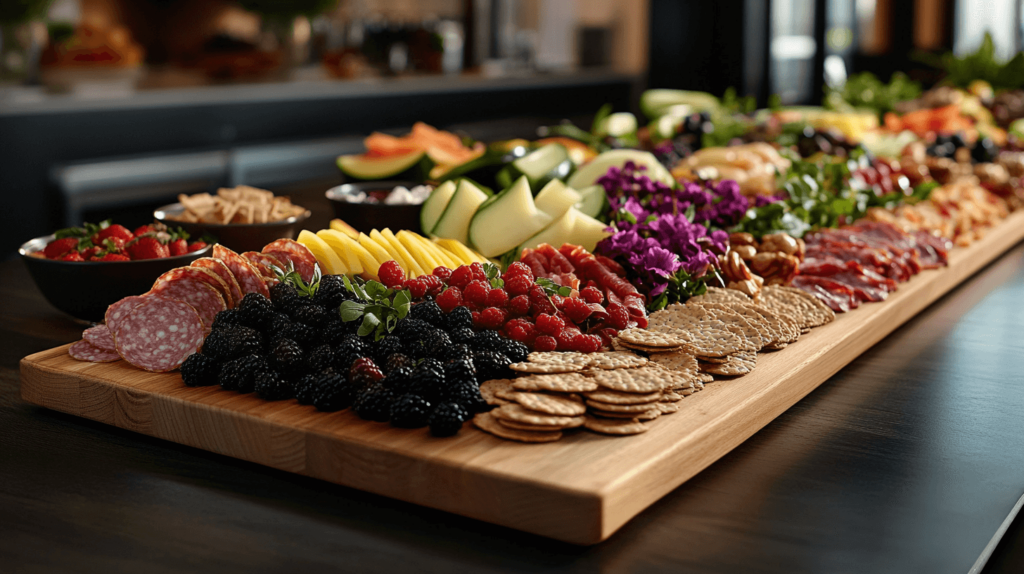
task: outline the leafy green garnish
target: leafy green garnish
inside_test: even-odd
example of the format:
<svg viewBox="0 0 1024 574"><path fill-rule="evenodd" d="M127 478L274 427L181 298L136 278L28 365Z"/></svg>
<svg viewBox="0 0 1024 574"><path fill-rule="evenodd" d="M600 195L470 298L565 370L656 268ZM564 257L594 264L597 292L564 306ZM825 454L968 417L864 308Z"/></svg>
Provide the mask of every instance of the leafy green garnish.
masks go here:
<svg viewBox="0 0 1024 574"><path fill-rule="evenodd" d="M350 280L346 275L342 277L346 289L357 297L360 301L345 300L338 309L343 322L361 321L357 334L362 337L373 334L375 342L381 340L395 329L399 321L407 316L411 307L411 295L408 289L399 290L388 288L381 283L371 280L364 283Z"/></svg>
<svg viewBox="0 0 1024 574"><path fill-rule="evenodd" d="M289 261L287 270L281 268L272 264L268 264L276 277L280 282L289 284L293 286L300 296L309 298L314 296L319 286L319 283L322 276L319 264L314 264L314 272L310 282L306 283L295 269L293 262Z"/></svg>
<svg viewBox="0 0 1024 574"><path fill-rule="evenodd" d="M485 263L483 266L485 274L492 289L495 289L504 287L504 282L501 276L501 272L499 267L491 263Z"/></svg>
<svg viewBox="0 0 1024 574"><path fill-rule="evenodd" d="M888 84L883 83L873 74L869 72L851 75L843 86L838 89L827 87L823 105L828 109L846 112L853 111L858 108L867 108L876 112L880 117L894 108L897 103L917 98L921 93L921 86L901 72L894 73Z"/></svg>
<svg viewBox="0 0 1024 574"><path fill-rule="evenodd" d="M535 283L541 286L549 297L552 295L558 295L564 297L571 295L572 289L567 286L562 286L547 278L542 277L536 279Z"/></svg>

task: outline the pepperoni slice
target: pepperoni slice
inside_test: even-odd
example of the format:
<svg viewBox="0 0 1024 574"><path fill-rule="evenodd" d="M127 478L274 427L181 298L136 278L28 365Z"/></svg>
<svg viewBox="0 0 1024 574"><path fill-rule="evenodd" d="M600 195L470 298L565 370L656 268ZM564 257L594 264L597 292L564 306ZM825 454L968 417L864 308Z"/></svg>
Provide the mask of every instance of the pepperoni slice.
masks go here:
<svg viewBox="0 0 1024 574"><path fill-rule="evenodd" d="M164 282L154 286L150 293L180 300L194 308L201 318L208 332L209 331L217 314L222 311L227 309L227 305L220 294L206 283L189 277L180 277L173 280ZM119 328L117 336L123 329Z"/></svg>
<svg viewBox="0 0 1024 574"><path fill-rule="evenodd" d="M83 339L98 348L107 351L116 352L115 342L112 334L107 325L102 324L86 329L83 333Z"/></svg>
<svg viewBox="0 0 1024 574"><path fill-rule="evenodd" d="M257 292L269 298L269 291L260 275L247 260L235 252L218 244L214 246L212 254L214 258L222 261L236 278L243 293Z"/></svg>
<svg viewBox="0 0 1024 574"><path fill-rule="evenodd" d="M122 357L115 351L102 349L85 340L81 340L71 345L68 350L70 356L75 359L81 361L99 363L119 361Z"/></svg>
<svg viewBox="0 0 1024 574"><path fill-rule="evenodd" d="M133 366L152 372L166 372L178 368L187 358L201 347L204 339L204 324L196 310L183 301L159 295L151 295L122 321L115 337L118 354ZM192 281L215 295L215 291L206 284Z"/></svg>
<svg viewBox="0 0 1024 574"><path fill-rule="evenodd" d="M289 239L279 239L272 242L263 248L262 253L271 255L279 259L282 259L285 264L292 263L295 269L300 275L304 281L308 282L312 279L317 262L315 257L307 247L296 241Z"/></svg>
<svg viewBox="0 0 1024 574"><path fill-rule="evenodd" d="M250 262L257 270L264 279L276 279L276 274L271 266L277 267L283 271L288 266L279 259L269 254L250 251L241 254L241 256Z"/></svg>
<svg viewBox="0 0 1024 574"><path fill-rule="evenodd" d="M120 322L125 318L139 305L145 300L145 295L141 296L132 296L126 297L110 305L105 314L105 323L112 335L116 335Z"/></svg>
<svg viewBox="0 0 1024 574"><path fill-rule="evenodd" d="M226 285L232 302L228 303L229 307L233 307L241 301L243 294L236 278L222 261L211 257L203 257L192 262L191 266L206 269L217 275Z"/></svg>
<svg viewBox="0 0 1024 574"><path fill-rule="evenodd" d="M234 307L235 302L231 296L230 291L225 281L212 271L206 268L189 266L176 268L169 271L157 278L151 290L159 290L164 283L176 281L180 279L187 278L195 280L206 284L213 288L220 294L228 308Z"/></svg>

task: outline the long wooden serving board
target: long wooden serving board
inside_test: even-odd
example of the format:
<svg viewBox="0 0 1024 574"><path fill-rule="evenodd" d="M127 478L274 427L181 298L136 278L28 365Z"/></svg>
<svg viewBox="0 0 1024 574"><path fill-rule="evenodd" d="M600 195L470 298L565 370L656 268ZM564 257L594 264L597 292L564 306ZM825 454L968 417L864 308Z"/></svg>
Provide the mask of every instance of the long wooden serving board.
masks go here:
<svg viewBox="0 0 1024 574"><path fill-rule="evenodd" d="M352 412L322 413L293 401L269 402L213 387L185 388L178 373L156 374L138 370L124 363L92 364L72 360L63 346L26 357L21 361L21 395L30 403L202 449L577 544L594 544L607 538L630 519L743 442L893 330L1024 238L1024 212L1018 212L969 248L952 250L948 268L924 272L903 285L885 302L865 305L806 335L782 351L760 355L755 372L734 380L717 381L680 402L680 412L660 418L646 434L614 438L581 431L553 444L523 444L503 441L467 426L455 438L435 439L424 429L409 431L359 419Z"/></svg>

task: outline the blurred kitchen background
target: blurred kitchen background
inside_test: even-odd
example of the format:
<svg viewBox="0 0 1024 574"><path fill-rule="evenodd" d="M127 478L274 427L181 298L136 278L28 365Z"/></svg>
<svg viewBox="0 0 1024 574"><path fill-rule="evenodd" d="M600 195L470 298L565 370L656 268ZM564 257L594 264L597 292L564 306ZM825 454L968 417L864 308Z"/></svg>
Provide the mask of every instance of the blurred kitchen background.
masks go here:
<svg viewBox="0 0 1024 574"><path fill-rule="evenodd" d="M584 122L605 101L632 112L643 88L665 87L754 96L758 104L820 104L826 85L840 86L851 72L872 71L885 81L897 69L924 83L935 81L938 55L972 53L989 32L999 57L1007 59L1021 50L1024 21L1021 0L425 0L4 0L0 2L0 195L4 202L0 240L0 258L12 257L21 242L65 226L112 217L130 226L151 221L152 209L183 193L210 191L224 185L249 184L287 195L315 212L311 228L325 227L330 212L322 193L342 179L333 160L340 154L362 152L362 138L375 129L403 134L415 120L462 132L482 140L535 136L536 127L567 118Z"/></svg>

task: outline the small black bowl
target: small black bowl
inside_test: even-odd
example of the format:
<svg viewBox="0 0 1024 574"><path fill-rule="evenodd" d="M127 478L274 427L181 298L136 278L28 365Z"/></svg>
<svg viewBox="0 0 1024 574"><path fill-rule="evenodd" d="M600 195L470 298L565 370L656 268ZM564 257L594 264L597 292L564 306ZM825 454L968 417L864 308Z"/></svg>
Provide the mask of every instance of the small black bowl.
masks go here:
<svg viewBox="0 0 1024 574"><path fill-rule="evenodd" d="M220 224L185 222L171 218L184 213L184 208L179 202L161 207L154 211L154 218L171 228L180 227L190 234L192 239L198 239L206 234L212 235L221 244L239 253L247 251L259 251L268 244L277 239L295 239L302 228L304 223L311 215L309 209L297 216L274 222L247 224Z"/></svg>
<svg viewBox="0 0 1024 574"><path fill-rule="evenodd" d="M368 193L372 191L390 191L399 186L410 189L423 183L404 181L366 181L343 184L330 189L325 194L332 204L336 217L343 220L360 232L368 233L374 229L390 228L395 231L405 229L418 233L422 233L420 222L420 211L423 204L389 205L380 203L348 202L343 197L355 195L361 192Z"/></svg>
<svg viewBox="0 0 1024 574"><path fill-rule="evenodd" d="M45 259L31 254L43 250L48 242L54 240L54 235L31 239L20 247L19 252L37 286L51 305L76 319L89 322L101 322L109 305L125 297L147 292L159 276L172 269L189 265L198 258L208 256L213 249L212 244L196 252L166 258L132 261L96 262L71 262Z"/></svg>

